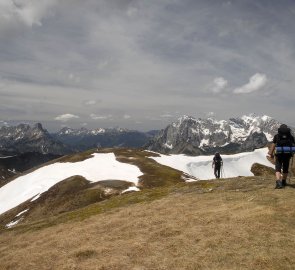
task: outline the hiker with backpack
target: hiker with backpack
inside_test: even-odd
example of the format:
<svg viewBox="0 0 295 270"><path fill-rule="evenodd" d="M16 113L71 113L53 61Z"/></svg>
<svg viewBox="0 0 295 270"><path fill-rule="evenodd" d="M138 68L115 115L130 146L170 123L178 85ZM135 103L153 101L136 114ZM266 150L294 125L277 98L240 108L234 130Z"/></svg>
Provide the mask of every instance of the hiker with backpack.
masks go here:
<svg viewBox="0 0 295 270"><path fill-rule="evenodd" d="M220 153L216 152L213 158L212 167L213 169L214 167L214 174L217 179L221 178L220 177L220 174L221 168L223 164L222 157L221 159Z"/></svg>
<svg viewBox="0 0 295 270"><path fill-rule="evenodd" d="M285 187L287 184L287 180L290 160L292 156L292 148L295 144L294 138L291 134L290 128L287 125L283 124L278 128L278 134L274 135L273 142L268 153L271 158L275 158L275 168L276 184L275 188L278 189Z"/></svg>

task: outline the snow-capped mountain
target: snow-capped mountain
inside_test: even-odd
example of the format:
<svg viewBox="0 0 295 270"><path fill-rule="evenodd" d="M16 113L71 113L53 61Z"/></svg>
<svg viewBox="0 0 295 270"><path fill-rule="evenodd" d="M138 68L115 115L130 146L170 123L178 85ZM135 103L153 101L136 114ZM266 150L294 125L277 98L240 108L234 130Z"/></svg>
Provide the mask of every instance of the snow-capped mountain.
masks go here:
<svg viewBox="0 0 295 270"><path fill-rule="evenodd" d="M74 150L78 151L82 151L96 147L141 147L147 143L152 136L148 133L119 128L103 129L105 128L90 129L84 128L78 129L74 129L65 127L57 133L53 134L54 138L69 146Z"/></svg>
<svg viewBox="0 0 295 270"><path fill-rule="evenodd" d="M0 152L4 153L17 153L36 152L44 154L52 154L61 155L66 154L70 152L68 148L63 144L61 142L57 141L50 135L46 129L45 130L39 122L33 126L25 124L20 124L16 126L2 126L0 129Z"/></svg>
<svg viewBox="0 0 295 270"><path fill-rule="evenodd" d="M60 136L79 136L96 135L101 134L106 132L106 130L102 128L95 129L93 130L89 130L85 128L75 129L70 128L68 127L64 127L55 135Z"/></svg>
<svg viewBox="0 0 295 270"><path fill-rule="evenodd" d="M198 119L188 116L183 116L176 121L169 125L150 141L146 146L147 149L158 152L165 153L182 153L190 155L212 154L217 151L224 153L234 153L252 150L258 148L265 146L272 138L276 133L280 123L274 119L268 116L257 116L253 114L240 117L227 120L217 120L213 118L203 119Z"/></svg>

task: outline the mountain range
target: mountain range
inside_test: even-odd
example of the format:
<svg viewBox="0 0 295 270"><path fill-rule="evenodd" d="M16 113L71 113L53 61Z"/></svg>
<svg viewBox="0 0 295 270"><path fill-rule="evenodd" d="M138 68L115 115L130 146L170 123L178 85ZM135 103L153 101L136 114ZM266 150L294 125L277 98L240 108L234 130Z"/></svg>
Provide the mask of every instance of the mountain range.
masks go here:
<svg viewBox="0 0 295 270"><path fill-rule="evenodd" d="M259 148L264 147L267 143L271 141L281 123L278 121L268 116L258 116L252 114L226 120L217 120L213 118L201 119L188 116L184 116L169 125L158 133L145 147L152 151L168 154L177 154L181 153L189 155L201 155L212 154L217 151L223 153L235 153L249 151Z"/></svg>
<svg viewBox="0 0 295 270"><path fill-rule="evenodd" d="M78 129L74 129L67 127L63 127L59 132L52 134L53 138L59 141L68 146L71 150L75 152L80 151L84 151L92 148L117 147L126 147L139 148L144 146L157 131L143 132L138 131L119 128L113 128L109 129L99 128L90 130L85 128Z"/></svg>
<svg viewBox="0 0 295 270"><path fill-rule="evenodd" d="M72 151L67 146L53 138L53 137L46 129L45 130L39 122L33 126L26 124L20 124L16 126L2 126L0 129L0 152L2 156L20 154L18 153L37 152L43 154L49 154L62 155L70 153Z"/></svg>
<svg viewBox="0 0 295 270"><path fill-rule="evenodd" d="M14 155L22 153L35 152L43 154L63 155L75 152L83 151L94 148L120 147L143 148L160 153L173 154L204 155L213 153L217 151L224 153L235 153L248 151L265 146L267 142L271 141L279 126L280 122L268 116L258 116L252 114L239 117L227 120L217 120L213 118L208 118L204 119L187 116L183 116L160 131L155 130L147 132L117 128L108 129L100 128L90 130L85 128L75 129L64 127L60 131L51 134L39 123L32 126L25 124L20 124L16 126L4 126L0 128L0 156Z"/></svg>
<svg viewBox="0 0 295 270"><path fill-rule="evenodd" d="M77 129L73 129L66 127L62 128L59 132L50 134L39 122L32 126L25 124L20 124L16 126L2 126L0 129L0 186L6 183L7 179L11 178L24 171L61 156L94 148L117 147L126 147L139 148L146 144L149 140L157 131L144 132L134 131L119 128L107 129L100 128L89 130L85 128Z"/></svg>

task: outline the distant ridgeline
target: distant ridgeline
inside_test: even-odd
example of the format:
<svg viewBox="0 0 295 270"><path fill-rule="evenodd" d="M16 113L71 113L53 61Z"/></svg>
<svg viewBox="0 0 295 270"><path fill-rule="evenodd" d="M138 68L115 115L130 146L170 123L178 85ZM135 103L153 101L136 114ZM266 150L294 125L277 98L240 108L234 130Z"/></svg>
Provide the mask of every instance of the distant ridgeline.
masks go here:
<svg viewBox="0 0 295 270"><path fill-rule="evenodd" d="M31 126L27 124L20 124L16 126L2 126L0 129L0 152L3 155L16 155L20 153L35 152L43 154L47 154L62 155L70 153L71 151L67 146L60 142L56 140L50 135L46 129L45 130L39 122L37 125Z"/></svg>
<svg viewBox="0 0 295 270"><path fill-rule="evenodd" d="M0 127L0 156L13 155L21 153L33 152L45 154L62 155L86 150L99 147L128 147L137 148L142 147L158 132L156 131L142 132L118 128L110 129L96 128L98 129L89 130L85 128L77 129L73 129L66 127L60 130L59 132L51 134L39 123L33 126L25 124L20 124L16 126L4 126Z"/></svg>
<svg viewBox="0 0 295 270"><path fill-rule="evenodd" d="M146 148L152 151L169 154L177 154L181 153L189 155L201 155L212 154L217 151L224 153L235 153L249 151L259 148L264 147L267 143L271 141L281 123L268 116L258 116L252 114L236 118L232 118L228 120L217 120L213 118L199 119L187 116L183 116L176 121L169 125L164 129L147 144Z"/></svg>
<svg viewBox="0 0 295 270"><path fill-rule="evenodd" d="M160 131L141 132L134 130L120 129L122 128L107 129L99 128L90 130L85 128L77 129L73 129L66 127L62 129L57 133L51 134L45 129L39 123L33 126L22 124L15 126L4 126L0 128L0 154L4 155L17 155L21 153L35 152L36 153L56 155L63 155L75 152L83 151L94 148L124 147L139 148L144 148L152 151L169 154L173 154L181 153L191 155L202 155L211 154L217 151L224 153L235 153L247 151L263 147L272 139L278 128L281 123L268 116L257 116L252 114L227 120L217 120L213 118L199 119L187 116L183 116Z"/></svg>
<svg viewBox="0 0 295 270"><path fill-rule="evenodd" d="M16 126L4 126L0 127L0 185L7 179L19 173L61 156L72 153L99 147L101 148L108 147L131 147L136 148L143 147L157 131L151 131L146 133L137 131L132 131L125 129L99 129L89 130L85 128L77 129L64 128L57 133L51 134L39 123L32 126L25 124L20 124Z"/></svg>
<svg viewBox="0 0 295 270"><path fill-rule="evenodd" d="M58 140L73 150L71 151L84 151L93 148L120 147L124 147L139 148L144 146L153 136L158 131L141 132L134 130L123 129L119 128L110 129L96 128L98 129L89 130L85 128L77 129L73 129L65 127L58 132L51 135L57 140Z"/></svg>

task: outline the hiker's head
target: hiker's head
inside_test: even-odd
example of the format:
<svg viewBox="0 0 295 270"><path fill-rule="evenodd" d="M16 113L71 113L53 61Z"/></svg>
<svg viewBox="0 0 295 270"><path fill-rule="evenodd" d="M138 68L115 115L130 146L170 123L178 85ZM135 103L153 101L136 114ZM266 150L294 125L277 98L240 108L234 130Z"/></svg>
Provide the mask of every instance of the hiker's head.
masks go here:
<svg viewBox="0 0 295 270"><path fill-rule="evenodd" d="M220 154L221 153L217 152L215 154L216 157L220 156Z"/></svg>
<svg viewBox="0 0 295 270"><path fill-rule="evenodd" d="M279 128L281 129L285 129L289 127L285 124L281 124Z"/></svg>
<svg viewBox="0 0 295 270"><path fill-rule="evenodd" d="M290 132L290 130L286 124L281 124L279 128L278 129L278 133L286 133Z"/></svg>

